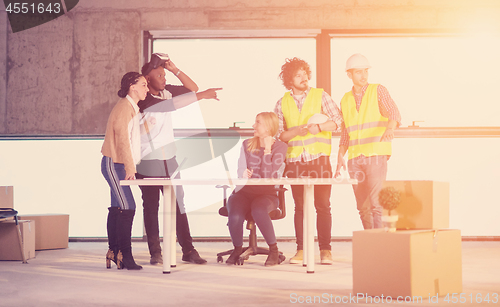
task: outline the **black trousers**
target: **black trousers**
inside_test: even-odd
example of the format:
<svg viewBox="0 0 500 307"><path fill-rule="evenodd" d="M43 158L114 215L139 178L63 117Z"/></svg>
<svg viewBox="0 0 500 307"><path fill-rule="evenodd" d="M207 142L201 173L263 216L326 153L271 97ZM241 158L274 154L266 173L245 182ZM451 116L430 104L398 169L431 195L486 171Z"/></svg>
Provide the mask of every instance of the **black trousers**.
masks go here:
<svg viewBox="0 0 500 307"><path fill-rule="evenodd" d="M161 249L159 235L159 231L158 214L159 208L160 192L163 193L163 186L139 186L142 192L143 205L144 221L149 249L151 256L161 254ZM176 213L176 230L177 238L183 253L188 253L194 249L192 238L190 232L189 225L186 213L182 213L179 207L179 203L177 200ZM166 161L160 160L153 160L158 162L158 167L163 169L167 175L166 177L170 176L175 170L177 167L177 163L174 158ZM139 179L147 178L152 176L144 175L139 173L135 175ZM138 165L138 172L141 169Z"/></svg>
<svg viewBox="0 0 500 307"><path fill-rule="evenodd" d="M332 220L330 200L331 192L331 185L318 185L314 187L314 205L316 209L317 217L317 225L318 241L320 250L331 250L331 236ZM322 156L317 159L309 162L303 162L303 161L287 163L285 168L284 175L289 178L298 178L302 176L309 176L313 178L332 178L332 168L328 156ZM303 193L305 188L301 185L292 185L291 188L295 204L295 210L294 221L296 237L297 250L303 250L303 206L304 200Z"/></svg>

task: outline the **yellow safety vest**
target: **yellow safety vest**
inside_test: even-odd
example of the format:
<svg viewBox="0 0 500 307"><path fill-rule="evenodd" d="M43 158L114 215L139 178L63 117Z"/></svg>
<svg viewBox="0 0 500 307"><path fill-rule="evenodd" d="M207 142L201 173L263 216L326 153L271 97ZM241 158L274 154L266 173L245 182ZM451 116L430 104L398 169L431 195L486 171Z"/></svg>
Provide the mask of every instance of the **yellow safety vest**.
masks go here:
<svg viewBox="0 0 500 307"><path fill-rule="evenodd" d="M356 103L352 91L345 94L341 101L341 108L343 115L346 128L349 135L348 160L363 155L367 157L379 155L392 155L392 147L391 142L380 142L381 138L385 131L388 123L388 118L381 115L378 104L378 97L377 90L378 84L369 84L361 102L359 113L356 109Z"/></svg>
<svg viewBox="0 0 500 307"><path fill-rule="evenodd" d="M301 125L307 124L310 117L315 114L321 112L323 89L311 88L307 96L300 112L299 111L295 101L288 91L287 91L282 99L281 106L284 118L288 129ZM288 142L287 158L296 158L300 156L305 149L309 154L314 155L321 153L330 157L331 151L331 131L323 131L315 135L309 133L305 136L296 136Z"/></svg>

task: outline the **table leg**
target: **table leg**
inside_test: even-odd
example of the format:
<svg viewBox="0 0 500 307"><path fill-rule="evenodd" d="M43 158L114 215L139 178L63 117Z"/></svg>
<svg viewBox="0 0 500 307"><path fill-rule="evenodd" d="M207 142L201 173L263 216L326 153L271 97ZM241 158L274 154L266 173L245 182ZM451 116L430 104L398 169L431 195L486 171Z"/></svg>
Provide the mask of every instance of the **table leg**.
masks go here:
<svg viewBox="0 0 500 307"><path fill-rule="evenodd" d="M169 274L171 270L170 268L171 260L171 234L172 230L171 226L172 222L171 215L172 215L171 206L171 198L172 190L171 186L166 185L162 187L164 192L163 195L164 204L163 207L163 274Z"/></svg>
<svg viewBox="0 0 500 307"><path fill-rule="evenodd" d="M15 217L16 230L18 238L19 245L21 253L22 258L22 262L23 264L27 264L28 263L26 257L23 246L21 231L18 219L18 217Z"/></svg>
<svg viewBox="0 0 500 307"><path fill-rule="evenodd" d="M304 251L307 255L307 273L314 273L315 258L314 255L314 232L315 234L314 227L314 187L312 184L308 184L304 186L304 214L306 210L308 212L304 215L307 216L307 223L304 227L304 232L307 233L307 237L305 241L307 241L307 247Z"/></svg>
<svg viewBox="0 0 500 307"><path fill-rule="evenodd" d="M308 242L309 244L308 237L308 225L309 221L308 216L308 205L306 199L306 187L304 184L303 205L303 228L302 226L303 234L303 266L306 267L308 262L308 252L307 254L308 248Z"/></svg>
<svg viewBox="0 0 500 307"><path fill-rule="evenodd" d="M176 267L176 218L177 204L176 199L175 186L172 185L171 188L171 202L170 200L171 208L171 244L170 248L171 254L171 267Z"/></svg>

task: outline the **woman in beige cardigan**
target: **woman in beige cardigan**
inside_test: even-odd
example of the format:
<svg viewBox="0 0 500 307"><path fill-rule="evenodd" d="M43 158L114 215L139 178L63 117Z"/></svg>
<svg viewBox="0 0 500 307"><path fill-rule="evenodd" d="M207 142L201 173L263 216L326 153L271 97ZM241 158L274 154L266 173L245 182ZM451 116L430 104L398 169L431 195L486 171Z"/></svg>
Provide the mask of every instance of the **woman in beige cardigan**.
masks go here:
<svg viewBox="0 0 500 307"><path fill-rule="evenodd" d="M138 114L139 110L137 103L145 98L148 91L146 79L140 74L136 72L129 72L122 77L121 88L118 92L120 99L112 110L108 120L104 142L101 151L103 155L101 166L101 171L111 189L111 204L108 215L107 226L109 250L106 255L106 267L111 268L111 261L115 262L119 269L126 268L130 270L139 270L143 267L136 264L132 255L131 246L131 231L136 207L130 187L120 185L120 180L129 180L135 178L136 169L135 165L140 161L140 134Z"/></svg>

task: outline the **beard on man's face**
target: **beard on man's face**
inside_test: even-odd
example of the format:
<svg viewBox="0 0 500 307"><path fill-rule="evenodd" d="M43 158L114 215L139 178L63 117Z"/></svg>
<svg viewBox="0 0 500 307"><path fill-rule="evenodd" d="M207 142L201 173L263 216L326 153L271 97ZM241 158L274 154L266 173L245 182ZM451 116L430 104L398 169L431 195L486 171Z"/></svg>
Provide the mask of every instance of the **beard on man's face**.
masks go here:
<svg viewBox="0 0 500 307"><path fill-rule="evenodd" d="M304 91L308 89L308 81L304 81L300 83L301 84L295 85L295 88L299 90Z"/></svg>

